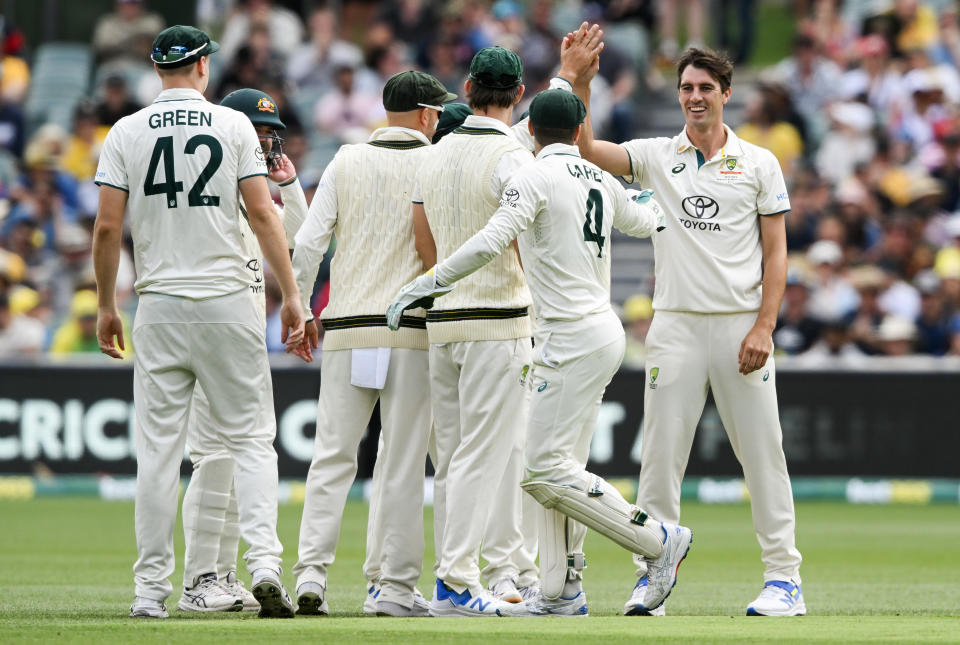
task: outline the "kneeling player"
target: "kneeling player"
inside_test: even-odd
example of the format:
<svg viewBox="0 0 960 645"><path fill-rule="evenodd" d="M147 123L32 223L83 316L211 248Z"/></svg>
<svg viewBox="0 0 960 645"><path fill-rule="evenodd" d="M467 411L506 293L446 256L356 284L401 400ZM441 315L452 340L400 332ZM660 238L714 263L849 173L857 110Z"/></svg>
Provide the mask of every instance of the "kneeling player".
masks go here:
<svg viewBox="0 0 960 645"><path fill-rule="evenodd" d="M539 521L541 576L541 594L525 603L499 610L500 615L587 615L587 604L581 585L585 524L627 549L651 559L644 605L651 610L661 605L676 582L676 570L689 548L693 536L688 528L662 524L627 502L611 484L584 470L604 388L619 368L625 345L622 325L609 304L610 263L608 241L612 226L637 237L648 237L664 226L663 212L647 193L627 193L614 178L580 157L576 143L587 110L577 96L560 90L548 90L538 95L531 104L529 126L535 140L536 161L520 170L504 192L498 209L486 226L432 271L405 285L387 311L388 324L396 329L403 311L427 298L443 296L453 285L497 256L517 237L536 311L533 389L526 453L527 480L521 486L542 505Z"/></svg>

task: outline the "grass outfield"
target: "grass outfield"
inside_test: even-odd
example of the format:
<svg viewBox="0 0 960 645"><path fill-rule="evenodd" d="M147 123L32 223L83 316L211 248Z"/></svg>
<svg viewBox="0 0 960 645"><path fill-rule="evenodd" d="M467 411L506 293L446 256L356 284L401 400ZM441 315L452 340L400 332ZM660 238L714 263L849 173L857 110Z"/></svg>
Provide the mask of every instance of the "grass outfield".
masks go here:
<svg viewBox="0 0 960 645"><path fill-rule="evenodd" d="M632 566L625 552L592 534L588 537L586 582L591 618L580 620L550 619L377 619L360 616L364 592L361 573L366 505L349 503L336 562L330 572L328 599L334 616L327 618L263 621L248 615L184 615L175 609L178 592L168 601L172 619L164 621L132 620L125 617L133 594L131 566L135 558L132 504L84 499L43 499L25 502L0 501L0 642L164 642L214 638L236 641L395 643L466 643L495 641L511 643L580 642L677 642L681 639L698 642L960 642L960 508L953 506L861 506L807 503L798 505L799 545L804 554L804 588L809 615L798 619L764 619L743 617L745 605L759 592L762 573L747 506L686 505L684 521L695 531L695 542L668 605L668 618L624 618L618 613L633 583ZM291 575L301 507L287 504L280 509L280 536L287 548L285 582L292 593ZM430 597L432 579L424 575L419 588ZM182 555L182 534L177 534L177 553ZM177 589L179 567L172 580ZM432 563L432 548L425 562Z"/></svg>

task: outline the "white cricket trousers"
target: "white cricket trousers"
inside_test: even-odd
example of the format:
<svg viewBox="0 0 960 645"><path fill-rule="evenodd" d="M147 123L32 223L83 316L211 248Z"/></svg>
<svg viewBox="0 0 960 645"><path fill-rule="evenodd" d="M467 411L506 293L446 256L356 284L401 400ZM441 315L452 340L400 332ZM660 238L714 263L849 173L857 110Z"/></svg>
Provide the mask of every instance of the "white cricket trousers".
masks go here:
<svg viewBox="0 0 960 645"><path fill-rule="evenodd" d="M712 391L718 411L736 457L741 464L750 497L753 522L765 565L764 580L799 580L801 556L795 545L795 518L792 491L783 450L777 400L775 367L772 353L763 367L745 376L737 372L740 344L755 322L757 313L703 314L656 311L647 338L646 378L641 460L637 504L662 521L678 524L680 517L681 483L709 387ZM636 558L639 578L647 570L641 558Z"/></svg>
<svg viewBox="0 0 960 645"><path fill-rule="evenodd" d="M522 464L515 454L523 447L529 399L526 391L524 371L530 360L530 338L500 341L470 341L430 345L430 377L438 476L443 484L434 490L435 513L439 512L443 522L436 575L458 593L469 589L474 596L482 591L478 558L493 513L498 515L501 524L494 527L498 547L489 554L494 560L485 572L491 581L502 575L513 575L518 566L510 562L511 555L524 548L520 517Z"/></svg>
<svg viewBox="0 0 960 645"><path fill-rule="evenodd" d="M368 539L380 543L380 579L382 590L379 599L396 603L409 608L413 603L413 590L421 572L424 548L423 513L423 489L430 423L428 356L425 350L392 348L385 387L381 390L351 386L351 349L323 351L314 456L307 476L305 500L299 538L299 559L293 570L298 586L306 582L314 582L326 587L327 571L334 560L346 499L357 470L357 451L378 398L381 406L381 445L377 456L378 486L375 520L368 528Z"/></svg>
<svg viewBox="0 0 960 645"><path fill-rule="evenodd" d="M209 400L209 409L218 437L235 462L240 533L250 547L244 556L249 572L261 567L280 572L282 547L276 535L277 501L277 458L273 446L274 428L260 423L265 406L272 410L272 383L262 329L251 293L245 289L234 294L200 301L155 294L141 294L132 335L136 348L134 369L135 441L138 462L135 518L138 558L134 566L136 595L162 601L173 591L168 579L174 569L173 530L177 512L179 476L187 431L186 419L196 383L201 385Z"/></svg>
<svg viewBox="0 0 960 645"><path fill-rule="evenodd" d="M551 331L539 329L531 384L532 394L526 449L526 474L529 479L574 486L583 490L589 488L594 476L585 469L605 388L619 368L625 351L625 342L621 324L611 310L610 314L593 317L589 327L594 333L579 333L574 325L565 325ZM541 584L544 595L549 598L559 597L568 578L579 579L581 572L568 569L567 554L582 553L586 530L584 525L554 510L538 506ZM611 341L595 349L588 348L604 337ZM611 486L608 494L617 494Z"/></svg>

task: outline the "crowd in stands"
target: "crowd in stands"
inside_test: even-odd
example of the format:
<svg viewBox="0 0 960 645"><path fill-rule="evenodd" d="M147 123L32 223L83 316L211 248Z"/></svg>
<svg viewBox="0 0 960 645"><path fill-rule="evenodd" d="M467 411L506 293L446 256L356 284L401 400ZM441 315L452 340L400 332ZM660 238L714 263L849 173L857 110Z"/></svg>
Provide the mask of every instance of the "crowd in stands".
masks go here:
<svg viewBox="0 0 960 645"><path fill-rule="evenodd" d="M270 0L197 0L198 23L220 41L207 98L216 102L235 88L258 87L273 96L286 123L284 150L295 162L309 199L324 168L341 144L361 141L386 121L379 90L390 75L413 66L430 72L459 94L473 53L495 43L521 54L528 100L547 84L558 63L558 38L584 20L602 23L607 39L590 105L599 136L616 141L633 138L652 95L672 93L671 59L689 43L727 49L738 64L733 91L749 95L738 121L727 121L741 137L774 151L788 180L792 209L787 218L790 271L780 320L774 338L779 353L855 367L868 355L960 355L960 22L954 2L814 0L792 3L796 26L791 55L770 68L749 67L756 11L753 0L609 0L602 2L531 0L399 0L395 2L344 1L298 13ZM38 354L96 353L96 301L90 242L99 189L92 183L100 145L112 124L154 99L160 84L148 61L152 39L167 23L158 0L116 0L112 12L100 17L88 46L94 62L87 94L74 105L70 123L36 122L29 113L34 56L43 43L28 43L16 25L0 18L0 361ZM643 340L652 313L649 294L637 294L622 305L629 340L628 363L643 362ZM136 305L133 262L128 248L122 259L118 287L123 308L131 318ZM322 267L315 309L323 308L326 269ZM268 287L268 310L275 318L279 291Z"/></svg>

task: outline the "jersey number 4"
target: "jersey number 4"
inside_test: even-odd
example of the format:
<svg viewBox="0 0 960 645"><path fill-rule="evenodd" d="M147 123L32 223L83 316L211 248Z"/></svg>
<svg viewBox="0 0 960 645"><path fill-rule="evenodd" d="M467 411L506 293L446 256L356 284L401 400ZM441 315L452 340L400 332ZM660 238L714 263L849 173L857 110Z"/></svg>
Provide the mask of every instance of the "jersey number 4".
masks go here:
<svg viewBox="0 0 960 645"><path fill-rule="evenodd" d="M174 161L173 136L165 136L157 139L148 167L144 184L144 192L146 196L162 194L166 196L168 208L176 208L178 203L177 194L183 192L183 182L176 180ZM202 191L222 163L223 151L220 142L210 135L200 134L189 139L184 149L184 154L194 154L201 145L207 147L211 157L188 193L188 206L218 206L221 198L215 195L203 195ZM165 180L161 183L155 183L154 179L162 159Z"/></svg>
<svg viewBox="0 0 960 645"><path fill-rule="evenodd" d="M602 235L603 207L602 193L597 189L591 189L588 194L588 198L586 204L585 220L583 226L584 241L589 242L595 242L598 246L598 258L602 257L602 253L605 240L605 236ZM590 229L593 224L593 230Z"/></svg>

